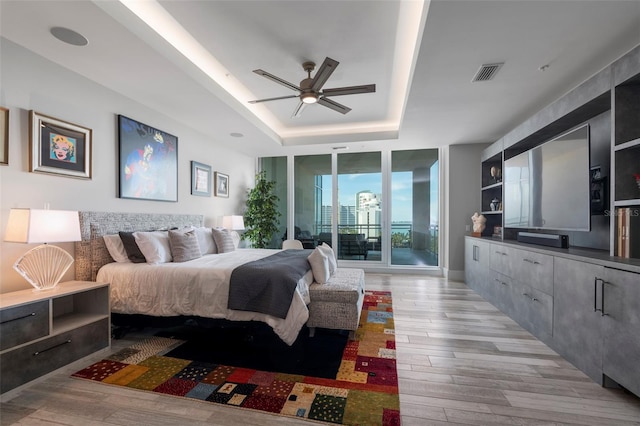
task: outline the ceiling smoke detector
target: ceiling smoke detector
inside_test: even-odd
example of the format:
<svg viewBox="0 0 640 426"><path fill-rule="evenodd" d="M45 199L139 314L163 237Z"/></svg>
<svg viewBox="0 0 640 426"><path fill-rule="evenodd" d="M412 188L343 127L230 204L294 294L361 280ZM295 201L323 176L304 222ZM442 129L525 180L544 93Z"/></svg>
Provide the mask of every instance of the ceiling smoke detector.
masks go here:
<svg viewBox="0 0 640 426"><path fill-rule="evenodd" d="M492 64L483 64L477 72L472 80L472 82L488 81L493 79L496 74L499 70L505 63L494 63Z"/></svg>

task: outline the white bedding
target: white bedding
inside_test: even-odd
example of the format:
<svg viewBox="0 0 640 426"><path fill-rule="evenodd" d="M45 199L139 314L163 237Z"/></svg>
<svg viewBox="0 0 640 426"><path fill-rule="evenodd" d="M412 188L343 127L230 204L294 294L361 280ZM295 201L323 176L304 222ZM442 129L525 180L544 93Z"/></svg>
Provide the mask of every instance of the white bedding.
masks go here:
<svg viewBox="0 0 640 426"><path fill-rule="evenodd" d="M230 275L233 269L242 264L263 258L273 254L280 250L260 249L240 249L227 253L207 255L187 262L154 264L140 263L110 263L100 268L97 277L97 282L107 282L111 284L111 309L113 313L130 314L141 314L153 316L167 316L190 315L211 318L221 318L237 321L261 321L271 326L276 334L286 343L290 345L295 341L303 325L307 322L309 314L307 307L309 300L308 286L313 282L312 270L308 271L299 283L287 315L285 319L259 313L231 310L227 308Z"/></svg>

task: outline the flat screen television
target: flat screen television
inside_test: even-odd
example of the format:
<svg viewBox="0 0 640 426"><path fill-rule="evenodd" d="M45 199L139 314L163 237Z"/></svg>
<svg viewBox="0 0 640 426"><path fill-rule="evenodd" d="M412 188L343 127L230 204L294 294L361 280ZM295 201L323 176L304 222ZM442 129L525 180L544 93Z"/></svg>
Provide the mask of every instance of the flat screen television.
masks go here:
<svg viewBox="0 0 640 426"><path fill-rule="evenodd" d="M574 231L590 231L590 150L589 125L583 125L529 150L505 160L503 177L504 193L503 211L505 228L513 228Z"/></svg>

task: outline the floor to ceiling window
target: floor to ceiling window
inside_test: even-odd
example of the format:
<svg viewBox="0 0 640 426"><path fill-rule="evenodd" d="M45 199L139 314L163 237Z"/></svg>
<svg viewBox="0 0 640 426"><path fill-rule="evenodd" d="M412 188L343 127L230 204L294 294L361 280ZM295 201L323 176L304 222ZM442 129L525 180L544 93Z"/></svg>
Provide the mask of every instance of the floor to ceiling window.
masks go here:
<svg viewBox="0 0 640 426"><path fill-rule="evenodd" d="M279 246L284 238L291 237L301 240L305 248L312 248L323 243L331 244L341 262L365 262L384 267L438 267L439 237L439 166L437 149L420 150L344 153L293 156L289 159L293 176L287 176L287 157L262 159L262 165L270 179L276 180L282 209L281 232L274 240L274 248ZM286 193L293 195L288 219ZM287 183L292 189L287 193ZM287 227L293 229L288 235Z"/></svg>
<svg viewBox="0 0 640 426"><path fill-rule="evenodd" d="M370 152L368 153L345 153L337 155L338 214L337 237L337 252L338 259L381 261L382 245L382 187L381 152Z"/></svg>
<svg viewBox="0 0 640 426"><path fill-rule="evenodd" d="M438 207L438 149L427 150L393 151L391 161L391 265L438 266L438 228L439 224Z"/></svg>
<svg viewBox="0 0 640 426"><path fill-rule="evenodd" d="M294 224L295 228L294 238L300 240L305 248L313 248L323 241L331 242L332 209L331 204L332 196L331 173L332 175L331 155L311 155L309 156L295 156L294 161Z"/></svg>
<svg viewBox="0 0 640 426"><path fill-rule="evenodd" d="M278 206L278 210L280 213L278 220L278 232L272 236L271 243L268 248L280 249L282 245L282 242L286 234L288 218L287 211L287 157L265 157L260 159L260 166L261 170L266 171L266 179L276 182L275 189L275 194L279 197Z"/></svg>

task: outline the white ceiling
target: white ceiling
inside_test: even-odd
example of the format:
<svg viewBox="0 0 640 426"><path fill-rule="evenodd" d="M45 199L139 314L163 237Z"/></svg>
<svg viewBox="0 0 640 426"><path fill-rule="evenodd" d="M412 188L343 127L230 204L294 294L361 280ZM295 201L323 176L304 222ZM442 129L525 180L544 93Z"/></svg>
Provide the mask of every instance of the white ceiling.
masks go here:
<svg viewBox="0 0 640 426"><path fill-rule="evenodd" d="M257 156L329 152L331 146L348 146L355 150L378 149L386 144L398 149L430 147L464 143L493 142L540 109L556 99L640 43L640 1L523 1L446 0L426 2L395 0L321 1L301 0L217 1L189 0L152 2L164 15L163 29L175 26L184 31L182 39L206 54L195 65L118 1L24 1L0 0L0 35L82 75L202 132L247 154ZM353 109L346 116L319 105L308 105L300 118L291 118L297 98L250 105L247 100L289 95L292 91L252 72L258 67L297 85L306 76L301 64L308 59L320 64L327 56L341 62L323 88L376 83L376 93L336 97L332 99ZM52 37L48 30L55 26L67 27L84 35L90 41L86 47L69 46ZM470 82L481 64L505 62L493 81L474 83ZM240 95L238 100L226 91L229 85ZM218 84L209 77L218 73ZM231 137L231 133L242 133L242 138ZM162 128L162 123L147 123Z"/></svg>

